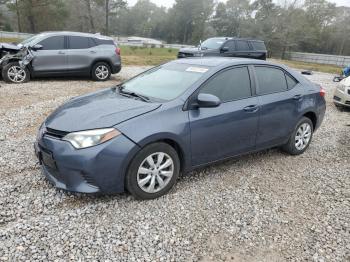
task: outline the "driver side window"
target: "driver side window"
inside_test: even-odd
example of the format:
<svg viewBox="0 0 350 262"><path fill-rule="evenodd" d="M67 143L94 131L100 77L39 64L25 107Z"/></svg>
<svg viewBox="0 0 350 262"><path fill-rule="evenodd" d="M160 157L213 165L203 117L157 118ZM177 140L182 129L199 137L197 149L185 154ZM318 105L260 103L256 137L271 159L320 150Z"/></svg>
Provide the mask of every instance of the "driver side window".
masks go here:
<svg viewBox="0 0 350 262"><path fill-rule="evenodd" d="M44 47L40 50L61 50L65 48L65 37L63 36L53 36L45 39L38 43L39 44L43 46Z"/></svg>
<svg viewBox="0 0 350 262"><path fill-rule="evenodd" d="M252 96L251 88L251 84L249 72L247 67L240 67L238 68L234 68L226 70L217 74L211 79L201 88L200 93L212 94L218 97L223 103L226 102L247 98Z"/></svg>

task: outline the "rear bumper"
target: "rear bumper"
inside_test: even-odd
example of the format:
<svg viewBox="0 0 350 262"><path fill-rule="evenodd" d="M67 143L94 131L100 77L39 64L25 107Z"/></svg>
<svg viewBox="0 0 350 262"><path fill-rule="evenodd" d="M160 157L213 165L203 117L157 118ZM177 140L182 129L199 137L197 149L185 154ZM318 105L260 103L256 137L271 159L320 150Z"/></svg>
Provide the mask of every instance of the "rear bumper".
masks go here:
<svg viewBox="0 0 350 262"><path fill-rule="evenodd" d="M116 74L120 72L122 67L121 64L114 64L116 65L112 65L111 72L112 74Z"/></svg>
<svg viewBox="0 0 350 262"><path fill-rule="evenodd" d="M105 143L94 147L78 150L75 149L70 143L44 135L40 140L36 142L34 146L36 155L40 162L43 174L55 187L69 191L84 193L95 193L99 192L108 194L124 192L124 179L128 164L132 157L138 150L138 146L122 135Z"/></svg>

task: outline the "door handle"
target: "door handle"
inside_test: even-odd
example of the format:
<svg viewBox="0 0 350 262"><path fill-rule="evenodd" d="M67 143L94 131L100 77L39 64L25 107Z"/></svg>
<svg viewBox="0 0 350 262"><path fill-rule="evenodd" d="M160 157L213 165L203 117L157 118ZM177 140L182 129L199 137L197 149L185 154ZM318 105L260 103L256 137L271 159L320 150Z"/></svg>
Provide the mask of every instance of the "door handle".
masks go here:
<svg viewBox="0 0 350 262"><path fill-rule="evenodd" d="M300 94L296 95L292 98L295 100L300 100L304 97Z"/></svg>
<svg viewBox="0 0 350 262"><path fill-rule="evenodd" d="M58 54L64 55L65 53L66 52L60 51L59 50Z"/></svg>
<svg viewBox="0 0 350 262"><path fill-rule="evenodd" d="M243 109L244 111L250 113L254 113L258 111L259 107L256 105L251 105L246 107Z"/></svg>
<svg viewBox="0 0 350 262"><path fill-rule="evenodd" d="M90 53L95 54L97 52L95 51L90 51Z"/></svg>

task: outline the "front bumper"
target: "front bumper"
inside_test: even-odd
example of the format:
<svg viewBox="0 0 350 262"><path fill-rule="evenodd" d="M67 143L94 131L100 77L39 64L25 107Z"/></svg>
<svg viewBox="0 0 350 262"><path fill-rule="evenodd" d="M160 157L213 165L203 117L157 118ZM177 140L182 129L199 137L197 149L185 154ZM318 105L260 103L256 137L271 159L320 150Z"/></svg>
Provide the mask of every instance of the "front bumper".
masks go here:
<svg viewBox="0 0 350 262"><path fill-rule="evenodd" d="M89 148L77 150L68 142L45 135L37 141L34 146L36 155L41 163L42 172L45 176L55 187L69 191L84 193L95 193L99 192L108 194L124 192L124 179L129 161L130 161L139 148L137 145L122 135L103 144Z"/></svg>
<svg viewBox="0 0 350 262"><path fill-rule="evenodd" d="M333 102L337 105L346 106L346 107L350 107L350 88L348 87L343 90L345 91L339 90L339 88L338 88L335 90L333 98Z"/></svg>

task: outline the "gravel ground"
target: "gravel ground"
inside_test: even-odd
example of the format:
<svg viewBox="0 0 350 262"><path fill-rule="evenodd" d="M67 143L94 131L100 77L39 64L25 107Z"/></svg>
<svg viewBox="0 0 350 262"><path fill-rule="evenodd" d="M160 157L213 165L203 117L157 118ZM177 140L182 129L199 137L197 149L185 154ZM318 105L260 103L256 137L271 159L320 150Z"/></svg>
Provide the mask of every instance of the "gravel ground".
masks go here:
<svg viewBox="0 0 350 262"><path fill-rule="evenodd" d="M317 73L309 77L319 83L328 91L327 98L328 108L323 125L315 135L312 145L304 155L295 157L286 155L275 149L248 155L218 164L192 173L188 176L181 178L173 191L160 199L144 202L136 201L128 195L96 196L69 193L53 188L41 175L33 153L33 144L38 126L51 111L70 97L113 85L122 78L126 78L146 68L126 67L117 78L105 83L96 83L85 80L37 80L23 85L7 85L1 81L0 94L0 176L1 180L0 195L0 261L38 260L47 261L87 260L104 261L299 261L350 261L350 122L349 111L339 112L331 102L332 92L335 86L331 81L333 75Z"/></svg>

